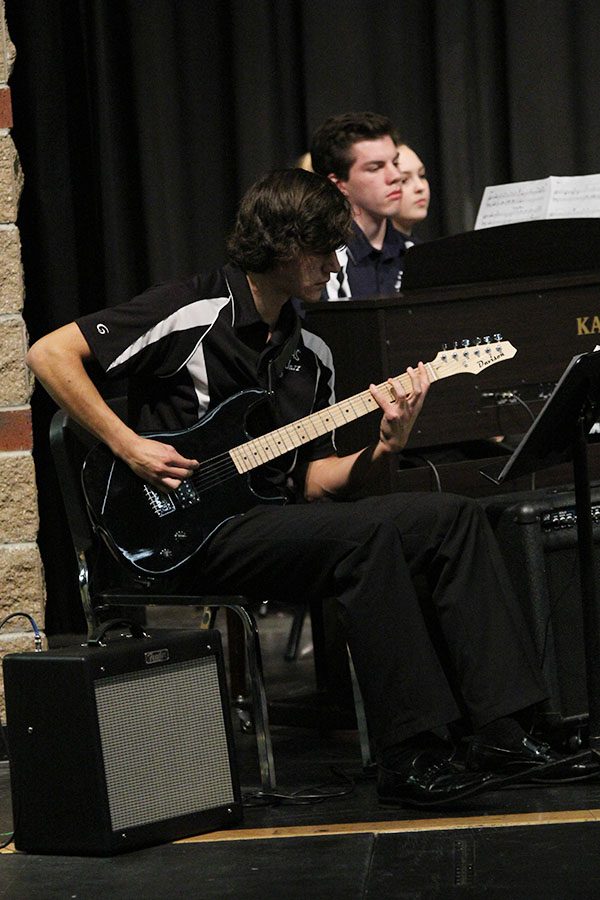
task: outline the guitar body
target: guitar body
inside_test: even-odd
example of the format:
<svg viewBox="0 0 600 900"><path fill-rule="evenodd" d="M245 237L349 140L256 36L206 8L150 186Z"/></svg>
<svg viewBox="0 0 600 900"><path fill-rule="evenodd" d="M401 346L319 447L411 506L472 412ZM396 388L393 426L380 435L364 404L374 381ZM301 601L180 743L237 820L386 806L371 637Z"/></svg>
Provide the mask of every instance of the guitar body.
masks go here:
<svg viewBox="0 0 600 900"><path fill-rule="evenodd" d="M247 430L254 416L267 402L267 393L257 390L248 390L233 396L217 407L191 428L181 432L153 433L144 436L172 445L181 455L200 461L198 473L183 482L178 490L163 494L137 476L103 444L99 444L87 455L82 472L82 484L92 521L114 555L139 572L158 574L171 572L196 553L218 525L235 515L246 511L260 503L285 503L285 496L260 476L260 467L249 474L239 474L227 451L253 437ZM205 477L203 461L211 461L210 476Z"/></svg>

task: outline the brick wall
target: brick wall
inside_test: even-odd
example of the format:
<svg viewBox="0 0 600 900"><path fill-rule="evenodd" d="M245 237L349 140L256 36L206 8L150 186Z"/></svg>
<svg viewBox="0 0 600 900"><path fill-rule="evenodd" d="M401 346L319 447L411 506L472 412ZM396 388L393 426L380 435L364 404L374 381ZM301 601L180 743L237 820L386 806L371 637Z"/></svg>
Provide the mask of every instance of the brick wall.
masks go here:
<svg viewBox="0 0 600 900"><path fill-rule="evenodd" d="M37 495L32 450L31 412L29 404L32 388L32 378L25 364L27 334L22 315L24 291L19 232L16 223L23 176L11 134L12 112L9 78L15 56L15 49L6 28L4 0L0 0L0 622L11 612L26 612L34 618L41 630L44 622L45 591L42 565L36 541L38 529ZM0 660L5 653L33 648L33 636L27 619L20 617L9 621L0 632ZM0 716L4 722L4 707L0 668Z"/></svg>

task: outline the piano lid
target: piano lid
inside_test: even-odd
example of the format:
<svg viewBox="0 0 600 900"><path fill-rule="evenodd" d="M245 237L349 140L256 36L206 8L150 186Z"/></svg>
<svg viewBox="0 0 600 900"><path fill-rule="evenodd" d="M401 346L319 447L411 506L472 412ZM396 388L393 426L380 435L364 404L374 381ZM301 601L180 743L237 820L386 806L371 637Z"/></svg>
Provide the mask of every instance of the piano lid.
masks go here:
<svg viewBox="0 0 600 900"><path fill-rule="evenodd" d="M558 275L577 272L600 271L600 218L571 219L527 221L467 232L415 245L407 250L402 281L402 290L494 281L541 275Z"/></svg>

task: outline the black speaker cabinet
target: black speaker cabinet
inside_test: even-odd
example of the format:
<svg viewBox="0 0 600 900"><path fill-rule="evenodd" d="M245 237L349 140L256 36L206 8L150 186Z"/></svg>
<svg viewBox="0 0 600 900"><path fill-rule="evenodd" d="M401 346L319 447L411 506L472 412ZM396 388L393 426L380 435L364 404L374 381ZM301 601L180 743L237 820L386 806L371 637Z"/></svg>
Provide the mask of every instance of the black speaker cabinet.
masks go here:
<svg viewBox="0 0 600 900"><path fill-rule="evenodd" d="M530 626L539 662L547 680L550 697L544 706L543 713L552 724L560 725L585 719L588 712L585 652L577 539L577 520L574 492L564 489L545 490L482 499L495 531L526 618ZM596 583L600 590L600 486L591 485Z"/></svg>
<svg viewBox="0 0 600 900"><path fill-rule="evenodd" d="M105 855L225 827L242 820L242 812L220 638L218 631L158 631L147 637L118 638L102 646L77 646L55 650L10 654L3 661L16 849L25 851L86 855Z"/></svg>

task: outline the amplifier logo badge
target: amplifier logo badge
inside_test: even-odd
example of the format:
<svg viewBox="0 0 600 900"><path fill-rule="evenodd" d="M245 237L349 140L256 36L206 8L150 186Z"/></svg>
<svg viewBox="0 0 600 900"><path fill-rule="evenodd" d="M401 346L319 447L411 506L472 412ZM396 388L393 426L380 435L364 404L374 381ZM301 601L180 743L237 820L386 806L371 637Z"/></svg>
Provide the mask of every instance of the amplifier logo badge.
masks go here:
<svg viewBox="0 0 600 900"><path fill-rule="evenodd" d="M160 663L168 661L170 657L168 649L162 649L153 651L149 651L144 654L146 664L149 665Z"/></svg>

